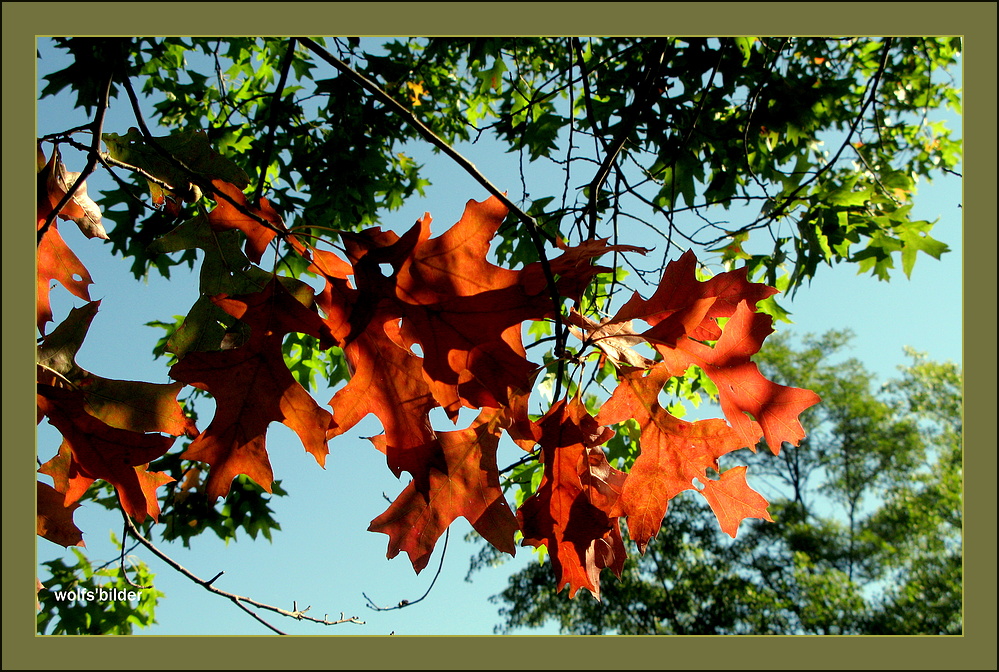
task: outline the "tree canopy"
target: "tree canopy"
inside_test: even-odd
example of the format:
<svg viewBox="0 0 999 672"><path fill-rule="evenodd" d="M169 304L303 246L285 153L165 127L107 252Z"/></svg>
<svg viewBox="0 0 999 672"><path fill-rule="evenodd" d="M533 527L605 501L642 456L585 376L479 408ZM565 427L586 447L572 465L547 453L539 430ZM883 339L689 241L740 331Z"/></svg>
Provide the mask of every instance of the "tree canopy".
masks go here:
<svg viewBox="0 0 999 672"><path fill-rule="evenodd" d="M451 521L462 515L499 550L512 554L517 543L547 549L561 587L599 594L601 569L624 570L623 521L640 552L660 531L667 502L686 489L701 491L725 532L734 537L744 519L770 519L766 501L748 485L744 468L720 469L719 458L764 439L772 458L806 438L797 417L818 403L818 394L760 375L752 358L784 313L773 295L805 286L826 266L847 262L880 280L912 272L920 252L939 259L948 247L931 236L932 223L910 217L917 182L956 169L961 145L938 115L962 100L950 73L960 54L961 40L929 38L450 38L376 40L299 38L55 38L72 63L46 76L39 103L67 89L77 96L73 122L39 140L38 262L39 410L65 439L57 454L41 460L39 534L67 546L80 542L71 511L82 498L122 510L130 536L186 540L207 530L229 539L237 528L270 536L268 497L282 493L267 458L265 435L270 422L287 424L321 466L333 441L370 412L385 428L373 442L397 477L406 471L413 480L369 529L389 535L389 558L405 551L418 572ZM200 269L200 294L185 317L158 322L166 333L153 355L167 358L173 383L165 385L103 379L74 361L100 303L90 301L88 271L58 236L58 218L73 220L88 237L104 239L138 279L182 265ZM442 234L427 214L405 231L383 230L387 214L408 204L432 179L414 157L419 146L445 154L488 191L487 201L469 200L460 221ZM488 164L476 166L458 149L486 141L517 157L518 182L493 185ZM720 401L723 419L682 421L683 408L707 396ZM84 304L55 316L47 297L56 282ZM454 431L430 426L428 413L439 407L456 425L464 408L479 413ZM131 108L136 127L105 128L107 106ZM116 185L90 197L82 184L98 166ZM501 436L527 452L510 466L495 463ZM71 148L84 153L82 171L70 172L60 153ZM217 403L212 420L202 423L195 409L209 395ZM311 396L322 386L338 388L327 409Z"/></svg>

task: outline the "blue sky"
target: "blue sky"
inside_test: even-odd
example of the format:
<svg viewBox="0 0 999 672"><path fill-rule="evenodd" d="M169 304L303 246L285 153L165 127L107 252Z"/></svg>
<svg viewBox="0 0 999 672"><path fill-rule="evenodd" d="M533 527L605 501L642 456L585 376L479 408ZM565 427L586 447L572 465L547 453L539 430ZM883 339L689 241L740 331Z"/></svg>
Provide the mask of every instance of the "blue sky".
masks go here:
<svg viewBox="0 0 999 672"><path fill-rule="evenodd" d="M503 589L510 570L531 561L530 549L519 549L516 559L502 568L475 573L472 583L465 582L469 553L476 549L462 540L469 527L462 518L452 526L446 562L433 590L422 603L400 610L377 612L367 609L362 592L384 606L422 595L433 578L443 540L426 570L416 577L405 555L386 561L386 536L365 531L370 521L388 506L381 493L392 497L406 485L389 474L382 456L363 438L381 431L370 418L346 435L331 442L326 471L318 467L291 431L274 423L267 438L275 474L292 496L272 500L281 527L272 544L246 538L227 546L209 534L193 541L193 550L162 544L163 548L188 569L207 579L224 570L217 587L284 607L312 605L311 615L359 616L366 626L342 625L331 627L269 619L291 634L340 634L473 635L490 634L499 617L487 598ZM952 249L940 262L921 255L910 281L898 270L890 284L857 274L852 265L820 270L817 280L782 305L792 312L793 325L779 325L780 330L817 333L849 327L857 334L851 353L882 379L895 375L896 366L906 363L902 348L909 345L937 360L961 361L961 281L962 233L960 179L952 177L919 185L914 217L939 221L933 235ZM59 229L95 278L91 297L104 300L77 362L102 377L168 382L166 363L152 361L149 352L162 332L142 324L186 313L197 295L196 277L177 270L169 283L152 276L147 284L134 282L127 262L109 256L109 246L82 237L70 224ZM136 553L158 573L157 586L168 594L157 610L158 624L149 635L266 634L266 630L230 604L182 578L142 549ZM387 218L396 230L403 230L427 210L433 216L436 235L458 219L467 199L484 200L486 192L445 157L427 152L417 157L435 183L424 197ZM75 514L93 559L103 561L115 555L107 542L109 530L120 535L120 518L88 505ZM460 148L498 186L519 194L520 184L514 157L483 144ZM86 123L82 110L73 112L67 96L45 100L39 108L38 136ZM111 108L105 131L123 133L135 122L120 100ZM47 460L59 445L54 430L44 422L39 429L39 456ZM58 320L77 301L60 289L53 292L53 308ZM63 554L60 548L44 540L37 541L40 561ZM531 183L532 195L561 192L561 183ZM69 170L80 170L84 160L64 149ZM44 50L39 73L60 67ZM107 177L95 176L88 184L93 195ZM648 242L638 231L629 243ZM523 634L555 634L553 628ZM331 396L323 391L316 396L324 403Z"/></svg>

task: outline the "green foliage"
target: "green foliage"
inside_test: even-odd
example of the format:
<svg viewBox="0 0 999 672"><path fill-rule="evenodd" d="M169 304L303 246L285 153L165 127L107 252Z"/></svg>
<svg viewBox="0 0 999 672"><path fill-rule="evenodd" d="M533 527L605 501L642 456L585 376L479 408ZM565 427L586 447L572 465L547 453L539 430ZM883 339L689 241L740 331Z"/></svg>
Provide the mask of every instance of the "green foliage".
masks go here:
<svg viewBox="0 0 999 672"><path fill-rule="evenodd" d="M230 493L224 500L210 502L204 491L202 479L203 464L183 460L172 452L152 464L151 468L171 475L175 481L166 485L161 496L162 510L158 532L165 541L180 540L185 547L190 547L192 540L209 529L227 543L237 540L240 529L254 540L259 535L273 542L272 533L281 529L280 525L273 517L269 502L273 497L288 496L280 481L275 481L270 494L246 476L239 475L233 483Z"/></svg>
<svg viewBox="0 0 999 672"><path fill-rule="evenodd" d="M962 634L962 510L961 371L955 364L932 362L911 350L912 365L900 367L901 377L875 389L871 374L856 360L838 356L851 340L852 333L831 331L818 338L806 337L800 347L793 347L787 335L771 337L761 354L761 368L775 380L817 390L824 400L801 415L808 437L797 449L786 445L778 461L750 456L749 463L757 478L772 484L780 494L768 508L775 523L749 522L732 542L706 520L694 497L672 499L664 526L643 557L629 558L620 581L610 580L603 586L601 602L587 598L568 600L542 566L531 566L511 576L509 586L492 600L501 605L499 631L508 632L556 621L564 634ZM632 459L635 450L624 431L610 444L611 458ZM473 564L473 571L497 560L484 550Z"/></svg>
<svg viewBox="0 0 999 672"><path fill-rule="evenodd" d="M773 278L789 272L791 291L810 280L824 264L849 263L886 281L899 260L908 276L919 252L938 258L947 247L931 237L931 222L913 220L909 214L918 181L957 169L962 147L942 116L945 110L961 111L961 95L950 74L960 58L959 38L759 38L542 38L326 40L332 52L395 99L448 144L492 137L500 148L564 175L564 194L521 194L526 211L565 236L585 233L588 218L597 214L602 235L620 236L619 220L660 232L669 248L680 244L671 233L684 213L693 212L712 225L682 224L684 245L736 245L721 260L744 257L747 244L757 249L751 263ZM69 87L78 93L77 104L89 112L102 67L135 77L152 103L154 121L174 133L203 131L215 150L249 176L256 194L265 195L292 225L319 235L370 226L420 193L430 180L406 149L425 138L342 74L324 78L327 69L302 44L274 38L143 38L108 40L74 38L54 41L76 59L74 66L49 76L42 98ZM147 251L148 241L164 231L163 215L114 190L105 196L126 207L105 214L117 223L111 238L117 252L135 259L137 273L192 261L189 254L167 259ZM527 262L537 256L522 226L504 227L500 259ZM717 212L743 206L760 208L756 217L735 226L721 221ZM619 147L601 186L591 184L597 164Z"/></svg>
<svg viewBox="0 0 999 672"><path fill-rule="evenodd" d="M154 587L153 575L146 564L131 556L126 556L123 570L117 559L95 567L82 550L71 548L76 560L75 564L68 564L61 558L41 563L50 576L38 592L39 607L36 630L40 634L73 635L131 635L135 627L146 628L156 623L155 612L158 600L165 595ZM121 545L112 533L112 542L120 549Z"/></svg>

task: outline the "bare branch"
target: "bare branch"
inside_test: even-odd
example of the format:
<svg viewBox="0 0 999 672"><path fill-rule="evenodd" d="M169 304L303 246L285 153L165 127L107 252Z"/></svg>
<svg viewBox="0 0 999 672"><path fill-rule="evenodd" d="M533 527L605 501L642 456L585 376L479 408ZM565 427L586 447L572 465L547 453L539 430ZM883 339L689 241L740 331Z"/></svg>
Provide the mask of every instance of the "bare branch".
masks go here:
<svg viewBox="0 0 999 672"><path fill-rule="evenodd" d="M449 527L445 531L445 537L440 559L440 563L432 581L424 594L418 598L412 601L405 599L400 600L396 605L389 607L382 607L377 605L364 593L362 593L368 603L369 608L376 611L385 611L405 608L421 601L427 597L433 588L435 583L441 572L446 554L448 540L449 538Z"/></svg>
<svg viewBox="0 0 999 672"><path fill-rule="evenodd" d="M259 156L259 174L257 186L253 198L253 202L258 202L262 196L269 161L273 148L277 124L277 117L278 105L286 84L297 43L293 36L289 40L286 51L282 60L280 78L270 104L268 122L269 130L264 140L264 144Z"/></svg>
<svg viewBox="0 0 999 672"><path fill-rule="evenodd" d="M305 620L326 625L337 625L343 623L352 623L361 625L365 622L356 617L342 617L337 620L330 620L326 617L319 619L307 616L294 605L291 611L219 589L211 585L225 572L219 572L209 580L204 580L191 572L161 550L143 536L129 516L122 510L122 514L127 532L132 535L135 539L173 569L210 592L230 600L237 606L267 627L278 634L286 634L269 623L258 614L249 609L247 605L260 609L271 611L280 615L298 620Z"/></svg>

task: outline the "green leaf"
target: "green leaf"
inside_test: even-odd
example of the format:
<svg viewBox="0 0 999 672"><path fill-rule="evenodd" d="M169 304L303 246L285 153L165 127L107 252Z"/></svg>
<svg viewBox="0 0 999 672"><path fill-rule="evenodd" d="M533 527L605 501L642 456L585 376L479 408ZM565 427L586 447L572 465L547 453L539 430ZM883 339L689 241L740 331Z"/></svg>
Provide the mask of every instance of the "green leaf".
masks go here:
<svg viewBox="0 0 999 672"><path fill-rule="evenodd" d="M902 256L903 270L907 277L911 276L918 252L923 252L939 260L942 254L951 250L947 245L931 237L928 232L934 224L924 221L912 223L909 227L904 228L899 234L902 244Z"/></svg>
<svg viewBox="0 0 999 672"><path fill-rule="evenodd" d="M742 66L745 67L750 61L753 51L753 44L759 39L756 37L735 37L734 41L737 47L743 56Z"/></svg>

